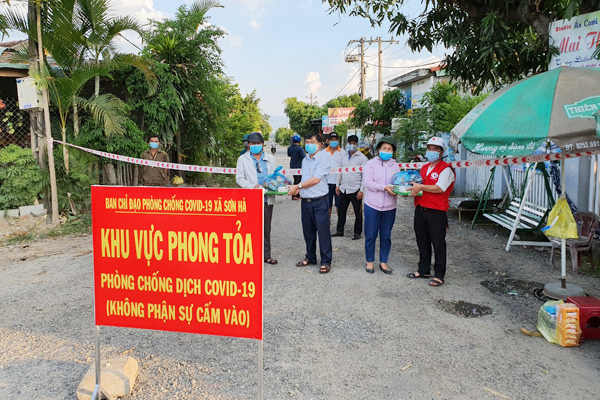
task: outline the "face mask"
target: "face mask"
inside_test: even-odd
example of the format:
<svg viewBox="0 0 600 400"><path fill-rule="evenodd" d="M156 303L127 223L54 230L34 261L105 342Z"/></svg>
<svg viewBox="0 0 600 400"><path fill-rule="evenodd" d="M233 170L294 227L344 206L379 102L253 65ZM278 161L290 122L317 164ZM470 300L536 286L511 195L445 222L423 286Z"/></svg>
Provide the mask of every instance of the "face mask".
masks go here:
<svg viewBox="0 0 600 400"><path fill-rule="evenodd" d="M150 147L150 148L155 149L157 149L159 147L159 143L155 142L151 142L149 143Z"/></svg>
<svg viewBox="0 0 600 400"><path fill-rule="evenodd" d="M337 141L331 141L330 143L330 147L335 148L337 148L339 146L339 142Z"/></svg>
<svg viewBox="0 0 600 400"><path fill-rule="evenodd" d="M351 152L353 152L357 150L357 145L348 144L346 147L346 151Z"/></svg>
<svg viewBox="0 0 600 400"><path fill-rule="evenodd" d="M434 162L438 160L440 156L440 153L436 151L426 151L425 157L426 157L429 162Z"/></svg>
<svg viewBox="0 0 600 400"><path fill-rule="evenodd" d="M387 161L391 159L393 154L392 152L381 152L380 150L379 155L379 156L383 161Z"/></svg>
<svg viewBox="0 0 600 400"><path fill-rule="evenodd" d="M312 155L312 154L316 153L317 149L317 145L315 144L306 144L305 147L306 151L310 154Z"/></svg>
<svg viewBox="0 0 600 400"><path fill-rule="evenodd" d="M263 146L259 144L260 145L250 145L250 150L252 154L258 154L263 150Z"/></svg>

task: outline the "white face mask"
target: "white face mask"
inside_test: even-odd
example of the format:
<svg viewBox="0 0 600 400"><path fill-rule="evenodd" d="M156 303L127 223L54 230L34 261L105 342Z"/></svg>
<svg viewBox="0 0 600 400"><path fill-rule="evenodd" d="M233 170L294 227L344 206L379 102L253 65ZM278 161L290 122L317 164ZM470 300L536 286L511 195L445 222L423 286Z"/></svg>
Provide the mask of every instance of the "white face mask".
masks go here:
<svg viewBox="0 0 600 400"><path fill-rule="evenodd" d="M349 144L347 144L346 147L346 151L351 152L353 152L357 150L357 145Z"/></svg>

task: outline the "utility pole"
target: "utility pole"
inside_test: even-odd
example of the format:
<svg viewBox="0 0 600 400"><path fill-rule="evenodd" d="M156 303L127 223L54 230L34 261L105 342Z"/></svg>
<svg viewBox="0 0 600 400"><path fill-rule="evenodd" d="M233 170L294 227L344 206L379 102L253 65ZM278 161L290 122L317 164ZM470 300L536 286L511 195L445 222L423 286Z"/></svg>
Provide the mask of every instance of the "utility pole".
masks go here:
<svg viewBox="0 0 600 400"><path fill-rule="evenodd" d="M360 58L361 78L361 100L365 100L366 92L365 88L366 86L366 68L364 64L364 45L365 41L362 37L360 40L361 48Z"/></svg>
<svg viewBox="0 0 600 400"><path fill-rule="evenodd" d="M382 42L381 37L378 37L378 90L378 99L381 104L382 102L383 97L382 90Z"/></svg>
<svg viewBox="0 0 600 400"><path fill-rule="evenodd" d="M378 97L380 104L383 98L382 87L382 43L386 43L395 44L400 43L392 38L389 40L383 40L379 37L374 39L373 38L367 39L362 38L359 40L351 40L348 44L348 46L354 43L360 43L361 46L360 55L361 89L361 100L365 100L366 94L366 66L364 60L364 43L371 44L377 42L379 47L378 60ZM346 56L346 62L354 62L358 61L354 57Z"/></svg>
<svg viewBox="0 0 600 400"><path fill-rule="evenodd" d="M45 132L47 141L46 148L47 149L49 174L51 190L51 220L52 224L59 224L58 216L58 201L56 177L53 150L51 143L52 138L51 133L51 126L49 110L49 99L47 87L43 84L41 88L43 100L43 110L45 125ZM38 56L39 62L37 66L41 76L47 79L44 63L44 55L42 41L41 8L40 3L36 3L36 20L37 34ZM31 36L28 40L32 40Z"/></svg>
<svg viewBox="0 0 600 400"><path fill-rule="evenodd" d="M306 96L307 99L311 98L310 99L310 104L312 107L313 103L313 98L316 99L317 97L315 94L314 98L312 92L309 98L309 96Z"/></svg>

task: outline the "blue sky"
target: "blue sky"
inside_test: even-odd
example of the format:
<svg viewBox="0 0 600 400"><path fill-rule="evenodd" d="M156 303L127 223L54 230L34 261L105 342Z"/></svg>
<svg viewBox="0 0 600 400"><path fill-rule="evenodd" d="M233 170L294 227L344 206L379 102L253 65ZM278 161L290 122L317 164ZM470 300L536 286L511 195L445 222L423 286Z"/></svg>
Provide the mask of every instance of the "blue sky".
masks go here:
<svg viewBox="0 0 600 400"><path fill-rule="evenodd" d="M393 37L388 31L388 27L372 28L367 20L327 13L327 6L319 0L221 0L222 8L211 9L208 13L210 23L223 28L228 35L220 41L226 74L239 84L242 93L249 93L256 89L263 111L272 116L272 124L275 128L281 124L284 107L282 103L286 97L296 97L300 100L310 102L309 95L313 94L313 101L322 104L339 95L359 92L359 63L349 64L344 62L344 55L351 52L356 45L348 47L348 41L381 36L385 41ZM401 43L392 45L383 44L383 74L384 91L387 81L410 70L409 66L420 65L444 56L444 48L430 53L413 54L405 45L406 37L394 37ZM113 0L115 14L135 17L143 24L148 18L157 19L173 17L178 7L193 2L190 0ZM377 44L366 49L367 71L367 97L377 98ZM408 15L418 15L421 0L408 0ZM135 51L134 47L123 41L122 51ZM139 39L132 34L127 38L139 44Z"/></svg>
<svg viewBox="0 0 600 400"><path fill-rule="evenodd" d="M385 41L393 37L388 31L388 27L372 28L366 20L333 14L328 14L326 5L319 0L221 0L222 8L214 8L208 12L209 22L224 29L228 34L220 43L226 74L239 84L242 93L249 93L256 89L263 111L274 117L284 116L282 101L288 97L296 97L300 100L310 102L309 96L313 93L313 100L321 104L339 95L357 93L359 85L358 64L344 63L344 55L357 45L348 47L348 41L381 36ZM430 53L413 54L405 45L406 37L395 37L401 43L392 45L383 44L383 73L384 91L387 81L409 70L406 66L419 65L432 60L435 56L443 58L444 49ZM192 2L183 0L121 0L114 3L116 8L143 19L149 16L154 18L173 17L178 7ZM369 65L367 69L367 96L377 98L377 45L372 45L366 52ZM409 14L415 15L419 12L420 0L414 0L415 7L408 6Z"/></svg>

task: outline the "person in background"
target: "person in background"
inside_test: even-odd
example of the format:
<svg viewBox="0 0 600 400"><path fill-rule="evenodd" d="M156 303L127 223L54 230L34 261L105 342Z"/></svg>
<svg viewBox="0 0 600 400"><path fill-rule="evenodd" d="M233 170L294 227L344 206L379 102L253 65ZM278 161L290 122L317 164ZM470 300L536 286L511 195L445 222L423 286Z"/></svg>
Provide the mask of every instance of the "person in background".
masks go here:
<svg viewBox="0 0 600 400"><path fill-rule="evenodd" d="M143 185L148 186L166 186L169 182L169 172L167 168L160 168L140 165L140 169ZM169 158L166 152L159 150L160 142L158 136L154 135L150 137L149 143L150 149L143 152L141 158L146 160L150 160L160 162L169 162Z"/></svg>
<svg viewBox="0 0 600 400"><path fill-rule="evenodd" d="M290 185L288 195L293 196L300 192L302 198L301 209L301 219L306 248L305 258L295 265L299 267L317 264L316 246L318 237L321 260L320 274L325 274L331 271L332 255L332 246L328 220L328 187L326 180L330 170L330 156L319 148L317 135L310 133L305 136L305 147L307 155L302 162L302 181L297 185Z"/></svg>
<svg viewBox="0 0 600 400"><path fill-rule="evenodd" d="M252 132L247 138L249 145L249 151L239 156L236 168L236 182L242 188L263 188L263 183L266 176L272 174L276 167L274 157L264 151L264 140L263 135L257 132ZM277 264L277 261L271 257L271 246L270 241L271 225L275 195L264 196L264 262L270 264Z"/></svg>
<svg viewBox="0 0 600 400"><path fill-rule="evenodd" d="M332 237L344 236L344 229L346 221L347 212L349 204L352 203L355 215L354 232L352 240L356 240L360 239L363 227L362 206L362 200L364 191L364 187L362 182L363 172L349 172L337 174L337 182L336 193L339 199L337 228ZM342 158L342 168L351 167L361 168L365 166L368 161L367 157L358 150L358 137L355 135L348 136L346 148L347 156Z"/></svg>
<svg viewBox="0 0 600 400"><path fill-rule="evenodd" d="M415 197L414 227L419 253L418 271L408 274L408 278L431 278L430 273L432 257L432 244L435 255L434 270L434 276L428 284L433 287L439 287L444 283L446 268L446 243L445 238L448 225L447 212L449 208L449 197L454 187L455 173L449 164L441 160L445 147L442 137L432 137L427 143L426 157L429 162L421 168L422 184L413 183L410 195ZM422 191L422 196L416 196Z"/></svg>
<svg viewBox="0 0 600 400"><path fill-rule="evenodd" d="M248 140L249 134L245 134L243 137L242 141L244 148L240 153L240 156L246 153L249 149L249 145Z"/></svg>
<svg viewBox="0 0 600 400"><path fill-rule="evenodd" d="M304 159L305 155L304 149L300 146L301 138L298 134L294 134L292 138L292 144L288 147L287 152L288 157L290 157L290 169L300 169L302 166L302 160ZM302 175L293 175L293 184L296 185L301 181ZM292 200L299 200L301 195L292 196Z"/></svg>
<svg viewBox="0 0 600 400"><path fill-rule="evenodd" d="M392 180L395 173L399 172L400 168L393 157L396 151L396 145L392 137L384 136L379 141L376 147L378 155L366 163L363 175L363 185L366 190L364 211L365 225L365 237L366 271L374 274L375 247L376 239L379 234L380 242L379 268L382 272L388 275L392 273L392 269L388 267L387 263L391 247L391 233L396 215L397 197L393 190Z"/></svg>
<svg viewBox="0 0 600 400"><path fill-rule="evenodd" d="M338 133L332 132L327 140L328 147L325 150L327 154L331 157L330 163L332 168L341 168L343 158L347 157L346 151L341 149L339 145L339 138ZM334 202L336 207L336 214L339 214L338 205L339 207L339 199L336 190L337 180L339 173L334 174L330 173L327 178L327 182L329 189L328 197L329 215L329 219L330 221Z"/></svg>

